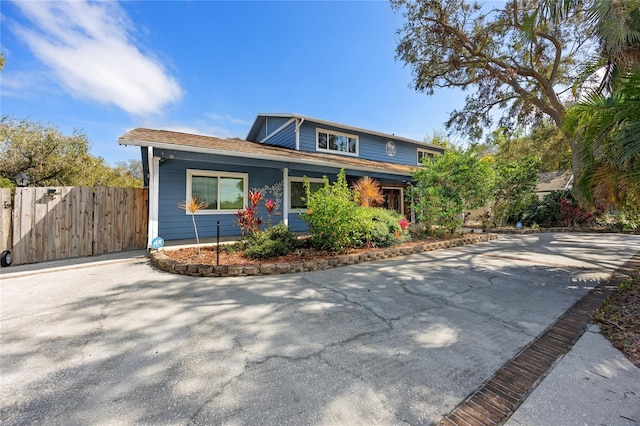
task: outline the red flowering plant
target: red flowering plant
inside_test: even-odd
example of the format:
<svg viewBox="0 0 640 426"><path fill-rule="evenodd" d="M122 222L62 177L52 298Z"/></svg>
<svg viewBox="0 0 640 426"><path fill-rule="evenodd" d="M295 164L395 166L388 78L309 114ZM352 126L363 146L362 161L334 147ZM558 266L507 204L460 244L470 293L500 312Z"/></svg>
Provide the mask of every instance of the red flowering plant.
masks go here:
<svg viewBox="0 0 640 426"><path fill-rule="evenodd" d="M248 195L249 206L244 209L237 212L237 218L236 225L240 227L243 235L247 235L252 234L260 230L260 226L263 222L261 217L258 214L258 209L260 204L264 199L264 195L258 190L251 190ZM272 226L272 215L280 214L274 211L277 207L277 203L271 198L264 201L264 206L268 215L268 225L270 229Z"/></svg>
<svg viewBox="0 0 640 426"><path fill-rule="evenodd" d="M237 218L236 225L240 227L243 236L257 232L262 221L262 219L257 214L257 210L260 203L264 197L263 194L258 191L249 191L248 197L250 205L243 210L239 210L237 213Z"/></svg>
<svg viewBox="0 0 640 426"><path fill-rule="evenodd" d="M269 199L264 202L264 204L268 214L268 225L270 229L272 225L272 220L271 218L273 213L276 206L276 205L273 199Z"/></svg>

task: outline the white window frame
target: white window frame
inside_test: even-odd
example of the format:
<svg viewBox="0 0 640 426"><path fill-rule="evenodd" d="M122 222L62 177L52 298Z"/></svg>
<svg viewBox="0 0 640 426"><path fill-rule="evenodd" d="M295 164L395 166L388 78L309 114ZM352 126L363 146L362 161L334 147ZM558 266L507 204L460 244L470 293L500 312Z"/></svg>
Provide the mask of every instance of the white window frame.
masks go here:
<svg viewBox="0 0 640 426"><path fill-rule="evenodd" d="M434 156L437 155L439 155L439 153L431 150L421 148L417 148L417 152L416 157L417 165L421 165L422 164L420 161L420 154L421 152L425 154L430 154Z"/></svg>
<svg viewBox="0 0 640 426"><path fill-rule="evenodd" d="M342 132L325 129L320 128L316 128L316 151L321 152L358 157L359 155L359 136ZM329 135L343 136L349 138L355 139L355 153L346 152L342 151L332 150L328 148L324 149L319 147L319 133L325 133Z"/></svg>
<svg viewBox="0 0 640 426"><path fill-rule="evenodd" d="M288 205L289 209L289 213L303 213L308 210L305 208L300 209L292 207L292 200L290 195L289 197ZM289 177L289 183L288 181L289 190L289 194L292 194L291 187L292 182L304 182L305 178L301 177ZM307 178L306 180L310 182L319 183L324 183L324 179L320 178Z"/></svg>
<svg viewBox="0 0 640 426"><path fill-rule="evenodd" d="M230 214L235 213L239 210L244 209L248 202L248 183L249 177L248 173L238 173L193 169L187 169L186 190L186 200L190 200L192 197L192 179L194 176L199 177L214 177L218 178L218 208L220 204L220 178L243 178L243 206L239 209L202 209L194 213L198 215L223 214ZM190 213L185 211L185 215Z"/></svg>

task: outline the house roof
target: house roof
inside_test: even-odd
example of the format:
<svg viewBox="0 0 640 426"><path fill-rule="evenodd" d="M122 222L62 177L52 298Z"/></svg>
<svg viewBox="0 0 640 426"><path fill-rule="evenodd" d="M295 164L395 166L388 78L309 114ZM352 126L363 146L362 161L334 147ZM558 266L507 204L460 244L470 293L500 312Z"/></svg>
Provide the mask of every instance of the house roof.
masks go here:
<svg viewBox="0 0 640 426"><path fill-rule="evenodd" d="M573 175L571 171L557 170L559 171L545 172L538 173L539 182L535 192L543 192L543 193L568 189L572 188L573 179Z"/></svg>
<svg viewBox="0 0 640 426"><path fill-rule="evenodd" d="M410 176L417 167L392 163L375 161L338 155L300 151L238 139L225 139L209 136L191 134L172 131L141 128L136 128L119 137L119 144L146 147L152 147L233 157L251 158L284 162L350 169L355 170Z"/></svg>
<svg viewBox="0 0 640 426"><path fill-rule="evenodd" d="M292 113L260 113L257 116L248 134L246 139L251 140L255 140L258 132L266 117L272 117L293 118L312 122L328 126L337 127L343 129L382 137L406 142L426 148L432 149L438 152L444 152L444 148L440 146L407 138L402 137L392 134L375 131L335 122L325 120L303 115Z"/></svg>

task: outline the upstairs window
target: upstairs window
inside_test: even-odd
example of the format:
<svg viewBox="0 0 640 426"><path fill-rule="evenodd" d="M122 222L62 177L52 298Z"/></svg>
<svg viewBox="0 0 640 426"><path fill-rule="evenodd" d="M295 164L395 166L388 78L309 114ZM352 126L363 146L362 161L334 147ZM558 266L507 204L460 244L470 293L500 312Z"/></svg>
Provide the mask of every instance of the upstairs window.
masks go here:
<svg viewBox="0 0 640 426"><path fill-rule="evenodd" d="M418 165L422 164L423 157L424 158L431 158L435 156L437 154L434 152L423 149L418 148L417 151L417 163Z"/></svg>
<svg viewBox="0 0 640 426"><path fill-rule="evenodd" d="M225 212L223 213L234 212L244 208L247 202L248 175L243 173L232 173L187 169L187 177L186 200L194 198L205 203L207 207L196 213L203 214Z"/></svg>
<svg viewBox="0 0 640 426"><path fill-rule="evenodd" d="M317 151L324 151L334 153L338 153L358 156L358 136L337 132L320 129L317 129Z"/></svg>

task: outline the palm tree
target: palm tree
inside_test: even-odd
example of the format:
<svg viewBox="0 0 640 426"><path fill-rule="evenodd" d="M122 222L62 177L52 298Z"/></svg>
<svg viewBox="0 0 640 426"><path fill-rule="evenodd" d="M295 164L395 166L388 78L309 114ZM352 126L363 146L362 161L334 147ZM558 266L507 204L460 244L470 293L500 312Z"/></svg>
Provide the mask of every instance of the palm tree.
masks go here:
<svg viewBox="0 0 640 426"><path fill-rule="evenodd" d="M583 165L575 179L575 195L582 201L590 205L599 200L624 209L632 200L640 201L640 107L640 72L626 74L616 85L618 89L610 95L595 92L590 94L587 99L568 110L565 125L566 130L575 135L579 139L580 155Z"/></svg>
<svg viewBox="0 0 640 426"><path fill-rule="evenodd" d="M567 110L563 129L577 140L578 159L582 162L575 180L574 193L584 204L593 205L596 199L619 208L637 207L640 203L640 107L640 19L640 0L594 0L587 9L587 17L593 23L594 35L600 47L600 58L588 68L593 72L599 68L604 70L603 78L598 88L591 91L583 100ZM584 2L577 0L543 0L540 5L538 21L563 19L571 11L583 7Z"/></svg>

